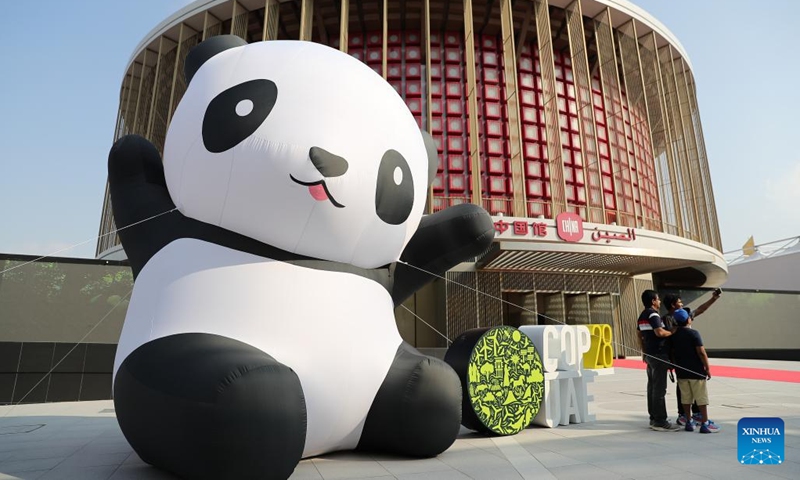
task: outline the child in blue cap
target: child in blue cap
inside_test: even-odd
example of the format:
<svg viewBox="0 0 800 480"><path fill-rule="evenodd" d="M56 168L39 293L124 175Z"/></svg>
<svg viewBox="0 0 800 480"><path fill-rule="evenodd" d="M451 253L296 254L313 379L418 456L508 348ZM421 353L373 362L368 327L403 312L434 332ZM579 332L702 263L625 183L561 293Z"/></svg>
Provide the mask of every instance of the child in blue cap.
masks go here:
<svg viewBox="0 0 800 480"><path fill-rule="evenodd" d="M710 369L707 355L699 332L691 328L692 318L686 310L678 309L672 314L678 328L672 336L673 355L676 366L677 381L681 392L681 401L686 412L690 411L692 402L696 402L699 407L701 415L700 433L715 433L719 431L718 427L709 420L707 408L709 403L707 380L711 378ZM685 424L685 431L694 431L695 423L690 417Z"/></svg>

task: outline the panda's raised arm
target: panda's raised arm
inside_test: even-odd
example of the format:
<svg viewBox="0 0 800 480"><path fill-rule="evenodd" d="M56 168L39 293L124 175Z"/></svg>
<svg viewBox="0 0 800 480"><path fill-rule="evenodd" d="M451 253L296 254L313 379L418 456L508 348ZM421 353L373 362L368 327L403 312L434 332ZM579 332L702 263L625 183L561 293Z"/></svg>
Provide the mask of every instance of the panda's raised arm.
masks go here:
<svg viewBox="0 0 800 480"><path fill-rule="evenodd" d="M423 217L417 230L403 252L395 270L392 295L395 305L399 305L417 290L460 263L478 255L489 247L494 237L494 228L491 218L485 210L474 204L462 204L445 209L434 214Z"/></svg>
<svg viewBox="0 0 800 480"><path fill-rule="evenodd" d="M175 224L183 219L183 215L177 212L167 189L162 162L158 151L149 141L139 135L128 135L118 140L110 150L108 161L108 182L114 220L135 276L149 259L164 246L176 238Z"/></svg>

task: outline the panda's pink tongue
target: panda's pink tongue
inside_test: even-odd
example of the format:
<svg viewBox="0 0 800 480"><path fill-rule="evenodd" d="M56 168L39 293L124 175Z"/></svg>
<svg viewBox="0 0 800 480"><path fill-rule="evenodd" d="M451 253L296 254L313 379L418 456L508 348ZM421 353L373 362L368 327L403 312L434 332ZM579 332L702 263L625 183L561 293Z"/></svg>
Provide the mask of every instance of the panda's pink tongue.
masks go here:
<svg viewBox="0 0 800 480"><path fill-rule="evenodd" d="M309 192L314 199L318 201L323 201L328 200L327 194L322 184L319 184L308 187Z"/></svg>

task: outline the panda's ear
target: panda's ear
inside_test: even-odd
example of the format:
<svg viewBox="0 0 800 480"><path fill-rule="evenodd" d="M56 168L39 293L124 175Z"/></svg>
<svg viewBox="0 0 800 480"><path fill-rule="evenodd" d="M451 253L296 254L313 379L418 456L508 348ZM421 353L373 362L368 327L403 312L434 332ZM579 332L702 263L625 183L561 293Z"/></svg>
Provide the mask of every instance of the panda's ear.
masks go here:
<svg viewBox="0 0 800 480"><path fill-rule="evenodd" d="M428 158L428 187L432 184L438 170L439 162L438 150L434 139L428 132L421 130Z"/></svg>
<svg viewBox="0 0 800 480"><path fill-rule="evenodd" d="M184 73L187 86L196 72L205 62L214 56L226 50L248 44L244 39L234 35L219 35L211 38L202 42L190 50L185 60Z"/></svg>

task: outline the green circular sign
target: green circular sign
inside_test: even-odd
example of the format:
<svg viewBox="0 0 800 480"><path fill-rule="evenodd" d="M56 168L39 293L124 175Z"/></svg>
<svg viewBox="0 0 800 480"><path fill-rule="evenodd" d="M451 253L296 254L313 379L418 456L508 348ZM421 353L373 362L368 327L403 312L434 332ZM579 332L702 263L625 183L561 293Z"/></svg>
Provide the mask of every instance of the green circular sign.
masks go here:
<svg viewBox="0 0 800 480"><path fill-rule="evenodd" d="M535 347L527 335L512 327L503 326L488 330L476 343L469 358L467 384L469 401L480 422L493 433L504 435L516 434L528 426L539 409L544 392L544 377L541 359Z"/></svg>

